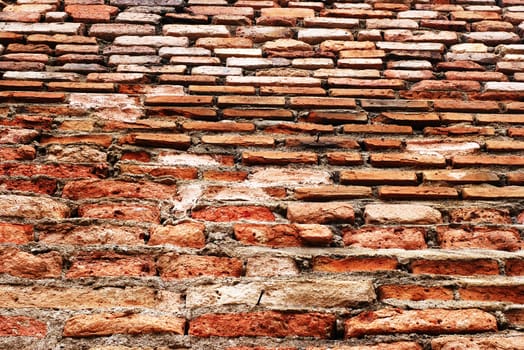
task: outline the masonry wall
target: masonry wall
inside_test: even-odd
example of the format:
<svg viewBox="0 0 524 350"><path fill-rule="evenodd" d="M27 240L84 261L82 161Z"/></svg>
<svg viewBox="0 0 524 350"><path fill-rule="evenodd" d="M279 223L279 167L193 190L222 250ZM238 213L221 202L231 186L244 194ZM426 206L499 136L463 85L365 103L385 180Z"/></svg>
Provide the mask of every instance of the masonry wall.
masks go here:
<svg viewBox="0 0 524 350"><path fill-rule="evenodd" d="M522 235L524 220L524 44L524 0L391 1L151 0L3 0L0 21L0 349L78 349L379 350L524 349L524 261Z"/></svg>

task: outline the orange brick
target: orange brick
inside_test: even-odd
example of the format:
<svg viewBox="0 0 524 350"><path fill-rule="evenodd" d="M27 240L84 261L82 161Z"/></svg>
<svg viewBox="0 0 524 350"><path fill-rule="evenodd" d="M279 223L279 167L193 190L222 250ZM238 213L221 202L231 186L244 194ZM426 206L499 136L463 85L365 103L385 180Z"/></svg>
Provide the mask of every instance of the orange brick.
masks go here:
<svg viewBox="0 0 524 350"><path fill-rule="evenodd" d="M129 182L117 180L81 180L79 181L69 182L65 185L62 196L73 200L91 198L106 198L110 197L133 198L164 199L173 199L176 195L176 186L172 185L167 185L151 182Z"/></svg>
<svg viewBox="0 0 524 350"><path fill-rule="evenodd" d="M451 187L444 187L422 186L381 186L378 192L380 198L389 199L395 198L396 199L411 199L409 198L434 199L458 198L458 191Z"/></svg>
<svg viewBox="0 0 524 350"><path fill-rule="evenodd" d="M198 210L193 210L191 215L194 219L201 220L219 222L224 222L244 220L263 221L274 221L275 217L272 212L268 208L260 206L224 206L220 207L208 207Z"/></svg>
<svg viewBox="0 0 524 350"><path fill-rule="evenodd" d="M465 276L478 275L499 275L499 268L497 263L495 260L485 259L459 260L429 260L419 259L421 260L416 260L411 263L411 269L414 274L431 274L454 275L461 275Z"/></svg>
<svg viewBox="0 0 524 350"><path fill-rule="evenodd" d="M58 252L54 251L42 254L35 255L23 251L13 247L5 247L0 250L0 273L8 274L12 276L35 279L50 278L60 278L62 271L62 257Z"/></svg>
<svg viewBox="0 0 524 350"><path fill-rule="evenodd" d="M25 337L23 336L31 337L42 338L46 336L47 332L47 327L45 323L31 317L23 316L0 316L0 323L2 326L0 329L0 337Z"/></svg>
<svg viewBox="0 0 524 350"><path fill-rule="evenodd" d="M366 227L358 229L346 229L342 231L343 235L343 241L345 246L356 247L361 247L373 249L389 249L393 248L410 250L417 249L426 249L427 245L425 241L426 232L424 229L416 228L396 227Z"/></svg>
<svg viewBox="0 0 524 350"><path fill-rule="evenodd" d="M88 218L110 219L121 220L132 220L156 223L160 223L160 212L159 208L155 206L129 203L97 203L95 204L88 204L80 205L78 209L78 216Z"/></svg>
<svg viewBox="0 0 524 350"><path fill-rule="evenodd" d="M411 153L374 153L370 155L370 162L373 166L382 167L414 166L419 167L437 167L441 168L446 166L446 158L439 154L437 155L430 155Z"/></svg>
<svg viewBox="0 0 524 350"><path fill-rule="evenodd" d="M351 153L345 152L330 152L325 154L329 165L358 165L363 164L363 160L361 154L355 152Z"/></svg>
<svg viewBox="0 0 524 350"><path fill-rule="evenodd" d="M326 186L306 187L299 187L295 188L295 198L299 200L326 200L345 199L365 197L370 197L372 194L371 188L362 186L336 186L324 185Z"/></svg>
<svg viewBox="0 0 524 350"><path fill-rule="evenodd" d="M161 278L165 280L192 278L196 278L201 276L220 277L240 277L242 274L242 262L238 259L234 258L210 256L184 255L165 254L160 257L157 262L157 268L159 269Z"/></svg>
<svg viewBox="0 0 524 350"><path fill-rule="evenodd" d="M377 170L344 170L340 172L340 182L344 184L375 185L386 184L397 185L412 185L418 183L416 172L412 171L390 170Z"/></svg>
<svg viewBox="0 0 524 350"><path fill-rule="evenodd" d="M385 309L374 311L367 311L345 321L345 338L355 337L372 334L413 333L453 333L472 332L497 331L497 325L496 318L492 315L486 312L474 309L456 310L435 309L417 310Z"/></svg>
<svg viewBox="0 0 524 350"><path fill-rule="evenodd" d="M150 237L147 245L171 245L183 247L198 248L203 248L205 245L205 234L204 236L205 225L199 223L187 222L182 224L161 226L157 225L150 228Z"/></svg>
<svg viewBox="0 0 524 350"><path fill-rule="evenodd" d="M33 229L32 225L22 224L16 224L4 222L0 222L0 243L24 244L28 243L34 239L33 234Z"/></svg>
<svg viewBox="0 0 524 350"><path fill-rule="evenodd" d="M223 337L258 336L281 337L299 337L330 338L334 330L335 316L330 314L310 313L284 313L272 311L267 311L263 312L234 314L205 314L190 321L189 334L193 336L204 337L219 336ZM235 323L235 327L230 326Z"/></svg>
<svg viewBox="0 0 524 350"><path fill-rule="evenodd" d="M197 179L198 175L197 169L188 167L180 167L158 166L139 165L129 164L119 164L119 169L122 174L147 175L154 177L163 177L167 176L172 177L178 179L190 180L191 179ZM131 160L129 154L127 157L122 156L122 160Z"/></svg>
<svg viewBox="0 0 524 350"><path fill-rule="evenodd" d="M251 132L255 130L255 125L251 123L225 122L211 122L195 121L193 122L186 122L182 124L182 129L189 131L200 131L223 132Z"/></svg>
<svg viewBox="0 0 524 350"><path fill-rule="evenodd" d="M119 276L131 276L138 277L151 276L155 275L155 269L153 257L143 256L134 256L103 252L82 252L73 257L70 267L66 275L67 278L98 277Z"/></svg>
<svg viewBox="0 0 524 350"><path fill-rule="evenodd" d="M362 271L383 271L394 270L398 268L398 261L394 258L379 257L365 258L359 257L337 258L333 258L321 256L318 256L313 259L313 271L318 272L327 272L338 273Z"/></svg>
<svg viewBox="0 0 524 350"><path fill-rule="evenodd" d="M413 285L383 285L378 288L379 299L398 299L418 301L429 300L453 300L453 290L446 287L436 287Z"/></svg>
<svg viewBox="0 0 524 350"><path fill-rule="evenodd" d="M494 285L490 286L467 286L458 289L461 300L487 301L490 302L506 302L518 304L524 303L524 286L520 285L509 285L499 286Z"/></svg>
<svg viewBox="0 0 524 350"><path fill-rule="evenodd" d="M520 250L522 246L522 242L519 234L517 230L509 228L472 228L453 228L442 226L437 228L438 241L443 249L462 249L469 248L514 251Z"/></svg>
<svg viewBox="0 0 524 350"><path fill-rule="evenodd" d="M242 159L243 163L250 165L255 164L272 164L279 165L293 163L313 164L317 164L317 154L310 152L292 152L270 151L246 151L242 153Z"/></svg>
<svg viewBox="0 0 524 350"><path fill-rule="evenodd" d="M325 245L331 243L333 239L333 233L327 226L315 225L316 224L298 225L281 224L273 225L247 224L236 224L234 227L235 238L243 244L277 247L289 247L309 245Z"/></svg>

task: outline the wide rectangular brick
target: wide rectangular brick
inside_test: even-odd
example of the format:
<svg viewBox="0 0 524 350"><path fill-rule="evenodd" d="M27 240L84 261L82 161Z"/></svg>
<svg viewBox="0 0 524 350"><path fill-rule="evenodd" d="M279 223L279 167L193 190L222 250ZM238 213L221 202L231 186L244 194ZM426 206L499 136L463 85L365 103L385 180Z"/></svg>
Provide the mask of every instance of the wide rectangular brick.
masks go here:
<svg viewBox="0 0 524 350"><path fill-rule="evenodd" d="M437 309L415 310L386 309L375 311L366 311L356 316L345 321L345 339L372 334L413 333L449 333L497 331L497 323L494 316L486 312L476 309L454 310Z"/></svg>
<svg viewBox="0 0 524 350"><path fill-rule="evenodd" d="M71 265L66 275L67 278L98 277L121 276L130 276L139 277L155 275L155 271L153 258L148 256L136 256L102 252L81 252L72 258Z"/></svg>
<svg viewBox="0 0 524 350"><path fill-rule="evenodd" d="M389 343L379 343L375 345L357 345L353 346L347 345L330 346L328 347L324 346L312 347L307 347L306 350L422 350L422 347L418 343L414 342L393 342ZM388 4L387 2L383 4Z"/></svg>
<svg viewBox="0 0 524 350"><path fill-rule="evenodd" d="M426 249L427 245L425 241L426 233L424 229L418 228L400 227L397 226L393 227L366 227L358 229L346 229L342 230L344 245L350 247L360 247L374 249L391 249L393 248L410 250L419 249Z"/></svg>
<svg viewBox="0 0 524 350"><path fill-rule="evenodd" d="M181 247L202 248L205 246L205 234L204 236L205 225L200 223L192 222L188 222L175 225L167 225L163 226L157 225L150 228L150 237L147 245L172 245Z"/></svg>
<svg viewBox="0 0 524 350"><path fill-rule="evenodd" d="M449 275L474 276L475 275L499 275L499 267L497 261L492 259L477 259L459 260L455 259L439 260L433 260L420 259L412 261L411 265L411 270L413 274L426 274Z"/></svg>
<svg viewBox="0 0 524 350"><path fill-rule="evenodd" d="M193 210L191 215L194 219L201 220L219 222L224 222L244 220L263 221L274 221L275 219L274 215L267 207L259 206L222 206L218 207L206 207L201 209Z"/></svg>
<svg viewBox="0 0 524 350"><path fill-rule="evenodd" d="M62 257L58 252L54 251L41 254L31 254L13 247L5 247L0 250L0 273L23 278L37 279L48 278L59 278L62 273Z"/></svg>
<svg viewBox="0 0 524 350"><path fill-rule="evenodd" d="M355 100L351 98L341 98L319 97L290 97L290 103L291 107L298 108L355 108L356 104Z"/></svg>
<svg viewBox="0 0 524 350"><path fill-rule="evenodd" d="M167 185L151 182L129 182L117 180L79 180L81 181L68 182L63 189L63 197L75 200L79 199L94 198L106 198L110 197L133 198L166 199L173 199L176 195L176 187L172 185Z"/></svg>
<svg viewBox="0 0 524 350"><path fill-rule="evenodd" d="M377 292L380 300L387 299L395 299L419 301L428 300L453 300L453 290L448 287L439 287L437 286L433 287L418 285L380 285Z"/></svg>
<svg viewBox="0 0 524 350"><path fill-rule="evenodd" d="M89 36L95 37L106 40L111 41L119 36L150 36L155 35L156 30L154 26L147 24L142 25L138 24L128 24L112 23L108 24L96 23L91 26L89 30Z"/></svg>
<svg viewBox="0 0 524 350"><path fill-rule="evenodd" d="M351 204L343 202L313 203L306 203L292 202L288 204L287 211L287 219L293 222L307 224L315 223L313 224L342 223L353 223L355 218L354 210Z"/></svg>
<svg viewBox="0 0 524 350"><path fill-rule="evenodd" d="M210 256L186 255L181 255L165 254L158 259L157 264L162 279L167 280L191 278L196 278L202 276L208 276L217 278L222 277L240 277L242 273L242 261L238 259L234 258Z"/></svg>
<svg viewBox="0 0 524 350"><path fill-rule="evenodd" d="M219 106L234 106L243 105L262 106L266 106L283 107L285 104L285 97L261 96L219 96L217 102Z"/></svg>
<svg viewBox="0 0 524 350"><path fill-rule="evenodd" d="M335 320L335 316L329 314L313 313L284 313L272 311L232 314L207 314L196 318L190 321L189 332L190 335L200 337L210 337L214 336L227 337L255 336L284 337L311 337L324 339L331 337L334 329ZM235 323L235 327L230 326Z"/></svg>
<svg viewBox="0 0 524 350"><path fill-rule="evenodd" d="M249 165L254 164L272 164L279 165L292 163L313 164L317 164L318 158L316 153L308 152L292 152L270 151L246 151L242 153L242 162Z"/></svg>
<svg viewBox="0 0 524 350"><path fill-rule="evenodd" d="M512 223L510 215L509 210L505 209L489 208L473 206L474 207L462 207L454 209L449 212L450 217L449 222L454 223L468 222L475 223L498 224L508 224Z"/></svg>
<svg viewBox="0 0 524 350"><path fill-rule="evenodd" d="M80 23L30 23L8 22L0 22L0 31L5 32L11 32L25 34L63 34L70 35L83 34L84 30L84 25Z"/></svg>
<svg viewBox="0 0 524 350"><path fill-rule="evenodd" d="M318 246L319 245L325 245L331 243L333 239L333 233L329 227L315 224L298 224L294 225L286 224L269 225L255 224L235 224L234 231L235 238L243 244L277 247L292 247L310 245Z"/></svg>
<svg viewBox="0 0 524 350"><path fill-rule="evenodd" d="M0 329L0 337L29 337L42 338L47 335L47 327L46 323L31 317L23 316L0 316L0 323L2 326Z"/></svg>
<svg viewBox="0 0 524 350"><path fill-rule="evenodd" d="M458 191L454 188L450 187L436 186L381 186L378 193L380 198L389 199L395 198L396 199L408 199L412 198L431 199L435 199L458 198Z"/></svg>
<svg viewBox="0 0 524 350"><path fill-rule="evenodd" d="M442 216L439 211L428 206L413 204L370 204L365 207L364 219L367 224L434 224L442 222Z"/></svg>
<svg viewBox="0 0 524 350"><path fill-rule="evenodd" d="M500 107L497 101L466 101L468 102L458 100L434 100L434 109L437 111L451 111L456 112L460 111L469 112L500 112Z"/></svg>
<svg viewBox="0 0 524 350"><path fill-rule="evenodd" d="M0 243L26 244L34 240L33 228L32 225L16 224L4 222L0 222Z"/></svg>
<svg viewBox="0 0 524 350"><path fill-rule="evenodd" d="M299 200L305 200L322 201L340 199L348 199L366 197L370 197L372 194L371 188L363 186L336 186L324 185L326 186L304 187L299 187L295 188L295 198Z"/></svg>
<svg viewBox="0 0 524 350"><path fill-rule="evenodd" d="M237 85L260 86L282 86L305 87L321 87L321 79L314 78L308 77L294 77L272 76L227 76L226 79L226 85Z"/></svg>
<svg viewBox="0 0 524 350"><path fill-rule="evenodd" d="M186 319L182 318L170 316L153 316L145 314L133 313L102 313L98 314L82 315L73 316L66 321L63 332L63 337L81 337L104 336L116 334L129 334L133 335L144 334L161 333L184 334Z"/></svg>
<svg viewBox="0 0 524 350"><path fill-rule="evenodd" d="M0 195L0 216L7 217L30 219L62 219L68 217L71 209L65 204L57 200L45 197L34 197L15 195Z"/></svg>
<svg viewBox="0 0 524 350"><path fill-rule="evenodd" d="M428 154L406 153L374 153L370 155L370 162L373 166L382 167L414 166L419 167L435 167L442 168L446 166L446 158L440 154Z"/></svg>
<svg viewBox="0 0 524 350"><path fill-rule="evenodd" d="M358 257L334 258L323 256L317 256L313 258L313 271L318 272L341 273L359 271L382 271L395 270L398 266L398 262L396 258L380 257Z"/></svg>
<svg viewBox="0 0 524 350"><path fill-rule="evenodd" d="M224 306L229 305L251 305L258 304L264 307L288 309L293 309L306 307L321 307L325 308L342 307L348 307L362 303L372 302L375 298L375 294L371 282L367 280L359 281L335 281L318 279L314 280L295 280L290 278L286 281L244 283L233 286L214 285L188 288L187 306L191 308ZM238 290L242 290L242 296L238 295Z"/></svg>
<svg viewBox="0 0 524 350"><path fill-rule="evenodd" d="M478 249L490 249L497 250L516 251L521 249L523 245L518 231L510 228L505 229L489 228L453 228L442 226L437 228L437 234L438 240L442 248L447 249L465 249L469 248Z"/></svg>
<svg viewBox="0 0 524 350"><path fill-rule="evenodd" d="M473 186L462 189L462 197L465 199L512 199L524 198L524 186L509 186L501 187L491 186L485 185L487 186Z"/></svg>
<svg viewBox="0 0 524 350"><path fill-rule="evenodd" d="M169 25L164 25L162 29L165 36L187 37L190 39L194 39L204 37L230 37L230 33L226 26L222 25L196 25L174 24L167 24Z"/></svg>
<svg viewBox="0 0 524 350"><path fill-rule="evenodd" d="M123 288L115 287L106 287L95 289L80 287L13 286L3 286L1 289L0 303L1 307L8 308L64 309L79 310L89 308L134 307L138 306L161 310L171 310L175 311L181 306L181 298L179 293L166 291L159 293L154 288L144 287L127 287Z"/></svg>
<svg viewBox="0 0 524 350"><path fill-rule="evenodd" d="M463 336L453 336L441 337L431 340L431 348L435 350L445 350L451 347L455 348L474 349L474 348L481 349L519 349L524 342L524 336L514 335L505 335L501 336L494 335L490 336L477 337Z"/></svg>
<svg viewBox="0 0 524 350"><path fill-rule="evenodd" d="M372 185L390 184L393 185L413 185L418 183L416 172L412 171L388 170L378 170L374 169L372 170L344 170L340 172L340 182L343 184Z"/></svg>
<svg viewBox="0 0 524 350"><path fill-rule="evenodd" d="M458 290L461 300L481 301L492 302L507 302L517 304L522 304L524 301L524 285L503 285L475 286L471 285L460 288Z"/></svg>
<svg viewBox="0 0 524 350"><path fill-rule="evenodd" d="M117 220L130 220L156 223L160 223L160 209L156 206L133 203L118 203L105 202L101 203L83 204L78 207L78 216L86 218L110 219Z"/></svg>
<svg viewBox="0 0 524 350"><path fill-rule="evenodd" d="M422 172L424 181L447 182L452 184L469 183L495 183L499 181L499 176L494 172L483 171L469 170L430 170Z"/></svg>

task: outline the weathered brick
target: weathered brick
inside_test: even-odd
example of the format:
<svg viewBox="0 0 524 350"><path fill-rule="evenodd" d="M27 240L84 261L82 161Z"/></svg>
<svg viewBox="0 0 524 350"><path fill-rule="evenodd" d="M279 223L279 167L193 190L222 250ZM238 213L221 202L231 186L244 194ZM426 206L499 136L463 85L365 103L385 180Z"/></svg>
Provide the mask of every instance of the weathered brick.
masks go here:
<svg viewBox="0 0 524 350"><path fill-rule="evenodd" d="M454 184L469 183L495 183L499 181L499 177L496 173L492 172L471 170L429 170L422 172L424 181L446 182Z"/></svg>
<svg viewBox="0 0 524 350"><path fill-rule="evenodd" d="M112 197L133 198L164 199L173 199L176 195L176 186L150 182L129 182L117 180L79 180L81 181L68 182L63 189L63 197L75 200L79 199L94 198L105 198Z"/></svg>
<svg viewBox="0 0 524 350"><path fill-rule="evenodd" d="M157 268L159 269L161 278L167 280L191 278L196 278L201 276L220 277L238 277L242 275L242 263L239 259L233 258L210 256L184 255L177 255L167 254L160 257L157 262Z"/></svg>
<svg viewBox="0 0 524 350"><path fill-rule="evenodd" d="M16 224L4 222L0 222L0 243L4 243L25 244L31 242L34 238L33 229L32 225L20 224Z"/></svg>
<svg viewBox="0 0 524 350"><path fill-rule="evenodd" d="M0 250L0 273L8 274L17 277L34 279L53 278L60 278L62 271L62 256L57 252L53 251L46 253L33 255L33 254L25 252L13 247L5 247Z"/></svg>
<svg viewBox="0 0 524 350"><path fill-rule="evenodd" d="M463 228L456 228L440 227L437 229L438 239L441 247L447 249L462 249L466 248L489 249L513 251L520 250L522 245L518 231L511 229L471 228L473 229Z"/></svg>
<svg viewBox="0 0 524 350"><path fill-rule="evenodd" d="M33 160L36 156L36 151L33 146L25 145L21 145L15 148L13 147L0 147L0 159L4 161L23 160Z"/></svg>
<svg viewBox="0 0 524 350"><path fill-rule="evenodd" d="M453 289L446 287L438 287L414 285L381 285L378 289L377 294L378 292L379 299L398 299L418 301L431 300L453 300Z"/></svg>
<svg viewBox="0 0 524 350"><path fill-rule="evenodd" d="M307 245L325 245L330 243L333 239L333 232L326 226L311 224L298 224L294 225L284 224L271 225L251 224L235 224L234 231L235 238L244 244L277 247L289 247Z"/></svg>
<svg viewBox="0 0 524 350"><path fill-rule="evenodd" d="M66 321L63 332L63 336L68 337L79 337L102 336L116 334L137 334L160 333L165 333L184 334L184 328L187 321L183 318L168 316L153 316L145 314L131 313L102 313L100 314L80 315L71 317Z"/></svg>
<svg viewBox="0 0 524 350"><path fill-rule="evenodd" d="M301 314L293 313L283 313L271 311L264 312L235 314L207 314L196 318L190 321L189 334L194 336L203 337L219 336L226 337L255 336L284 337L303 337L326 338L331 337L334 329L335 317L329 314L311 313L305 313ZM230 327L234 323L237 327Z"/></svg>
<svg viewBox="0 0 524 350"><path fill-rule="evenodd" d="M487 259L454 260L453 259L445 260L429 260L419 259L421 260L416 260L411 263L411 269L413 274L431 274L454 275L461 275L465 276L478 275L499 275L499 268L497 263L495 260Z"/></svg>
<svg viewBox="0 0 524 350"><path fill-rule="evenodd" d="M69 216L70 210L68 206L60 201L45 197L34 197L15 195L0 195L0 216L29 219L61 219Z"/></svg>
<svg viewBox="0 0 524 350"><path fill-rule="evenodd" d="M133 144L141 146L157 147L161 147L181 149L186 149L190 146L191 142L191 138L187 135L182 134L164 133L132 133L122 137L117 141L121 144Z"/></svg>
<svg viewBox="0 0 524 350"><path fill-rule="evenodd" d="M195 219L200 220L220 222L224 222L244 220L263 221L274 221L275 217L272 212L268 208L260 206L224 206L220 207L208 207L198 210L193 210L191 216Z"/></svg>
<svg viewBox="0 0 524 350"><path fill-rule="evenodd" d="M335 165L359 165L363 163L363 160L361 154L356 152L326 152L326 157L328 164Z"/></svg>
<svg viewBox="0 0 524 350"><path fill-rule="evenodd" d="M24 129L4 128L0 128L0 144L18 144L20 143L25 144L29 143L36 138L39 134L39 132L35 130Z"/></svg>
<svg viewBox="0 0 524 350"><path fill-rule="evenodd" d="M340 183L345 184L374 185L381 184L404 185L416 184L418 180L415 172L411 171L387 170L344 170L340 172Z"/></svg>
<svg viewBox="0 0 524 350"><path fill-rule="evenodd" d="M262 256L255 256L247 259L246 267L246 271L245 273L247 277L261 277L284 276L295 276L300 273L294 260L288 257Z"/></svg>
<svg viewBox="0 0 524 350"><path fill-rule="evenodd" d="M442 216L439 211L428 206L412 204L370 204L365 207L365 211L364 215L366 223L371 224L431 224L440 223L442 220Z"/></svg>
<svg viewBox="0 0 524 350"><path fill-rule="evenodd" d="M523 325L524 323L524 315L522 310L516 309L517 310L512 310L505 312L505 316L508 321L512 326L516 326L519 327ZM514 340L520 341L524 340L524 339L516 339Z"/></svg>
<svg viewBox="0 0 524 350"><path fill-rule="evenodd" d="M132 308L138 306L161 310L175 311L180 307L181 301L181 297L177 292L163 291L159 293L152 288L144 287L127 287L123 288L115 287L106 287L94 289L82 287L57 287L35 286L3 286L1 289L0 306L9 308L65 309L76 310L91 308L127 307Z"/></svg>
<svg viewBox="0 0 524 350"><path fill-rule="evenodd" d="M486 208L478 207L461 207L450 211L450 222L455 223L471 222L476 224L480 223L493 224L511 224L511 217L509 211L506 209Z"/></svg>
<svg viewBox="0 0 524 350"><path fill-rule="evenodd" d="M124 227L116 225L107 224L91 225L76 225L66 223L62 224L52 224L46 225L44 224L37 226L39 241L51 245L80 245L103 244L136 245L144 244L144 238L146 234L146 230L138 227Z"/></svg>
<svg viewBox="0 0 524 350"><path fill-rule="evenodd" d="M306 350L421 350L422 348L420 345L414 342L394 342L390 343L379 343L375 345L359 345L353 346L345 345L341 345L325 347L307 347ZM387 5L389 3L381 3ZM392 3L391 3L391 5L397 5ZM376 4L381 4L380 2Z"/></svg>
<svg viewBox="0 0 524 350"><path fill-rule="evenodd" d="M91 26L89 32L89 36L95 37L109 41L111 41L117 37L122 36L148 36L155 35L155 27L147 24L143 25L135 24L119 24L115 23L107 24L96 23Z"/></svg>
<svg viewBox="0 0 524 350"><path fill-rule="evenodd" d="M325 185L327 186L303 187L299 187L295 188L295 198L299 200L307 200L320 201L340 199L347 199L365 197L370 197L372 194L371 188L362 186L333 186Z"/></svg>
<svg viewBox="0 0 524 350"><path fill-rule="evenodd" d="M286 281L280 281L252 283L243 283L232 286L213 285L200 287L189 288L187 296L187 304L189 308L208 307L214 307L228 305L252 305L256 303L264 307L290 309L301 308L305 306L329 308L338 307L348 307L359 304L372 302L375 298L375 293L369 280L357 281L307 280L296 280L290 279ZM239 298L238 293L240 289L243 295ZM260 298L262 290L265 291Z"/></svg>
<svg viewBox="0 0 524 350"><path fill-rule="evenodd" d="M303 184L327 184L332 183L329 172L323 170L303 169L272 168L271 168L266 168L262 169L253 170L249 176L249 180L254 183L296 185Z"/></svg>
<svg viewBox="0 0 524 350"><path fill-rule="evenodd" d="M361 247L375 249L388 249L395 248L411 250L416 249L426 249L427 245L425 241L425 237L426 233L424 229L417 228L397 227L364 227L366 228L354 229L349 229L343 230L343 241L346 246L357 247Z"/></svg>
<svg viewBox="0 0 524 350"><path fill-rule="evenodd" d="M363 258L361 257L335 258L321 256L316 256L313 260L313 271L318 272L324 272L339 273L361 271L380 271L395 270L398 266L398 262L396 258L378 257Z"/></svg>
<svg viewBox="0 0 524 350"><path fill-rule="evenodd" d="M151 276L155 274L154 262L152 257L142 256L131 256L113 253L97 252L82 252L73 257L70 267L66 275L67 278L98 277L119 276L133 276L137 277L144 276Z"/></svg>
<svg viewBox="0 0 524 350"><path fill-rule="evenodd" d="M437 167L441 168L446 166L446 158L440 154L428 154L420 153L422 154L412 153L374 153L370 155L370 162L373 166L382 167L410 166L425 167Z"/></svg>
<svg viewBox="0 0 524 350"><path fill-rule="evenodd" d="M466 286L458 289L460 299L465 300L497 302L506 302L518 304L523 304L524 288L522 285L506 285L502 286L492 285L488 286Z"/></svg>
<svg viewBox="0 0 524 350"><path fill-rule="evenodd" d="M433 350L442 350L454 348L475 349L473 348L482 349L495 349L497 348L518 349L524 340L524 337L520 336L503 336L470 337L462 336L463 337L455 336L441 337L431 340L431 346Z"/></svg>
<svg viewBox="0 0 524 350"><path fill-rule="evenodd" d="M110 219L121 220L132 220L156 223L160 223L160 209L156 206L128 203L96 203L94 204L84 204L79 206L78 211L78 216L88 218Z"/></svg>
<svg viewBox="0 0 524 350"><path fill-rule="evenodd" d="M150 232L150 237L147 245L170 245L194 248L203 248L205 245L205 234L204 236L205 225L199 223L187 222L182 224L161 226L157 225L151 227Z"/></svg>
<svg viewBox="0 0 524 350"><path fill-rule="evenodd" d="M476 309L454 310L437 309L415 310L386 309L375 311L367 311L345 321L345 337L348 338L371 334L410 333L451 333L472 332L497 331L497 323L494 316L486 312Z"/></svg>
<svg viewBox="0 0 524 350"><path fill-rule="evenodd" d="M342 202L331 202L329 203L289 203L287 209L287 217L291 222L304 223L326 224L329 223L354 223L355 215L351 204Z"/></svg>
<svg viewBox="0 0 524 350"><path fill-rule="evenodd" d="M316 164L318 158L316 154L311 152L291 152L269 151L246 151L242 153L242 159L243 163L251 165L252 164L272 164L279 165L293 163L312 164Z"/></svg>
<svg viewBox="0 0 524 350"><path fill-rule="evenodd" d="M524 187L518 186L512 186L498 187L487 185L482 186L475 186L467 187L462 190L462 197L465 199L503 199L520 198L524 197Z"/></svg>
<svg viewBox="0 0 524 350"><path fill-rule="evenodd" d="M23 337L25 336L30 337L42 338L46 336L47 332L47 325L43 322L31 317L23 316L0 316L0 337L12 337L16 336Z"/></svg>
<svg viewBox="0 0 524 350"><path fill-rule="evenodd" d="M458 198L458 192L455 188L439 186L440 187L426 186L383 186L379 188L378 194L380 198L389 199L393 198L400 199L408 199L412 198L433 199Z"/></svg>

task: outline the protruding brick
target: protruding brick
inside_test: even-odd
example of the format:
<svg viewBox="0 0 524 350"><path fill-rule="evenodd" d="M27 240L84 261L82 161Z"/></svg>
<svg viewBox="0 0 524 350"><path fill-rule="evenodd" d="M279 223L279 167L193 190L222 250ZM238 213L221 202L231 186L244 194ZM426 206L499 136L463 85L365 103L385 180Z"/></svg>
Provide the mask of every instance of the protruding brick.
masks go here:
<svg viewBox="0 0 524 350"><path fill-rule="evenodd" d="M101 313L103 314L80 315L70 318L66 321L63 332L63 336L68 337L78 337L105 336L115 334L137 334L160 333L165 333L184 334L186 319L169 316L153 316L145 314L131 313Z"/></svg>
<svg viewBox="0 0 524 350"><path fill-rule="evenodd" d="M283 257L269 256L263 255L265 256L255 256L247 259L246 268L246 277L262 277L285 276L295 276L299 274L298 268L294 260L288 257Z"/></svg>
<svg viewBox="0 0 524 350"><path fill-rule="evenodd" d="M144 276L150 276L155 274L154 263L152 257L140 256L131 256L112 253L94 252L79 253L73 258L71 266L66 275L69 278L96 277L121 276L133 276L137 277Z"/></svg>
<svg viewBox="0 0 524 350"><path fill-rule="evenodd" d="M155 223L160 223L160 209L156 206L133 203L94 203L92 204L88 204L80 205L78 209L78 216L88 218L110 219L121 220L131 220Z"/></svg>
<svg viewBox="0 0 524 350"><path fill-rule="evenodd" d="M355 317L348 319L345 323L345 338L374 334L409 333L451 333L472 332L497 331L497 323L494 316L486 312L474 309L456 310L435 309L417 310L385 309L375 311L366 311Z"/></svg>
<svg viewBox="0 0 524 350"><path fill-rule="evenodd" d="M150 182L128 182L116 180L79 180L81 181L68 182L63 190L63 197L75 200L79 199L116 197L123 198L136 198L159 199L173 199L176 195L176 187L173 185L167 185Z"/></svg>
<svg viewBox="0 0 524 350"><path fill-rule="evenodd" d="M462 249L466 248L487 249L512 251L521 250L522 244L518 231L510 228L506 229L476 228L451 228L442 226L437 229L438 239L442 248L449 249Z"/></svg>
<svg viewBox="0 0 524 350"><path fill-rule="evenodd" d="M0 222L0 244L5 243L24 244L28 243L34 239L33 234L33 229L32 225L16 224L4 222Z"/></svg>
<svg viewBox="0 0 524 350"><path fill-rule="evenodd" d="M28 219L62 219L68 217L70 212L69 207L65 204L56 200L46 197L34 197L15 195L0 195L0 216Z"/></svg>
<svg viewBox="0 0 524 350"><path fill-rule="evenodd" d="M427 247L425 240L425 230L418 228L396 227L364 227L366 228L354 229L348 229L343 231L343 241L346 246L357 247L361 247L375 249L389 249L393 248L402 249L426 249Z"/></svg>
<svg viewBox="0 0 524 350"><path fill-rule="evenodd" d="M235 314L210 314L204 315L190 321L189 334L193 336L204 337L218 336L227 337L254 336L285 337L301 337L330 338L334 329L335 316L329 314L311 313L296 314L267 311L266 312ZM232 323L237 326L231 327Z"/></svg>
<svg viewBox="0 0 524 350"><path fill-rule="evenodd" d="M509 211L506 209L486 208L478 207L461 207L450 211L450 222L457 223L471 222L476 224L480 223L491 224L511 224L511 219Z"/></svg>
<svg viewBox="0 0 524 350"><path fill-rule="evenodd" d="M22 337L31 337L42 338L46 336L47 332L47 327L45 323L31 317L23 316L0 316L0 337L13 337L17 336Z"/></svg>
<svg viewBox="0 0 524 350"><path fill-rule="evenodd" d="M414 285L383 285L378 288L378 294L380 299L395 299L419 301L430 300L454 300L453 291L451 288L441 287L437 287Z"/></svg>
<svg viewBox="0 0 524 350"><path fill-rule="evenodd" d="M333 233L328 227L314 224L299 224L295 225L281 224L274 225L246 224L237 224L234 226L235 238L244 244L277 247L289 247L307 245L323 245L331 243L333 239Z"/></svg>
<svg viewBox="0 0 524 350"><path fill-rule="evenodd" d="M244 220L263 221L274 221L275 217L268 208L259 206L224 206L222 207L209 207L193 211L191 215L194 219L209 221L224 222Z"/></svg>
<svg viewBox="0 0 524 350"><path fill-rule="evenodd" d="M524 341L524 336L503 335L505 336L493 336L477 337L455 336L441 337L431 340L431 348L435 350L460 349L460 348L467 349L518 349Z"/></svg>
<svg viewBox="0 0 524 350"><path fill-rule="evenodd" d="M326 186L304 187L299 187L295 188L295 198L299 200L311 200L315 201L336 200L352 199L353 198L370 197L372 194L371 188L363 186L334 186L324 185Z"/></svg>
<svg viewBox="0 0 524 350"><path fill-rule="evenodd" d="M363 258L361 257L333 258L321 256L318 256L313 259L313 271L320 272L325 272L340 273L362 271L382 271L395 270L398 266L398 262L396 258L378 257Z"/></svg>
<svg viewBox="0 0 524 350"><path fill-rule="evenodd" d="M465 276L476 275L499 275L499 268L496 260L484 259L458 260L422 260L415 260L411 265L412 272L415 274L431 274L454 275L461 275Z"/></svg>

